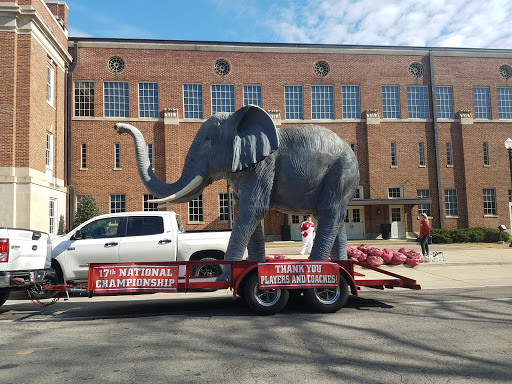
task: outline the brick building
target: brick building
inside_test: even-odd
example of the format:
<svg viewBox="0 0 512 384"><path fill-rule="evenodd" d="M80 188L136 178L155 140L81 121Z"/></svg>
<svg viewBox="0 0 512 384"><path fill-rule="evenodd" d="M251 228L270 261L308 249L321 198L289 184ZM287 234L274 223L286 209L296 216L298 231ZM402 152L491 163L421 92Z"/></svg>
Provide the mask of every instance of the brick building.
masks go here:
<svg viewBox="0 0 512 384"><path fill-rule="evenodd" d="M71 220L77 199L89 193L95 198L102 213L121 210L154 209L137 173L133 141L128 135L119 136L113 129L115 122L127 122L138 127L145 137L155 173L162 181L173 182L178 179L189 147L202 122L217 111L234 111L247 103L258 104L270 114L279 130L302 123L314 123L331 129L351 145L359 161L361 178L359 191L350 204L346 221L348 237L354 239L376 238L389 229L391 237L413 236L419 226L418 214L425 211L432 219L433 226L450 228L511 226L510 204L511 184L509 158L503 142L512 135L512 50L459 49L329 45L239 43L81 38L68 38L68 84L54 84L69 100L69 114L61 119L66 123L67 141L58 142L59 164L69 164L65 185L69 199L67 221ZM172 206L181 216L187 229L215 229L228 227L228 196L226 182L220 181L205 189L201 197L189 203ZM301 217L273 211L267 214L263 226L267 239L297 238ZM3 141L2 160L15 147ZM47 1L48 6L63 7L62 2ZM41 0L25 2L41 4ZM64 154L65 143L70 151Z"/></svg>

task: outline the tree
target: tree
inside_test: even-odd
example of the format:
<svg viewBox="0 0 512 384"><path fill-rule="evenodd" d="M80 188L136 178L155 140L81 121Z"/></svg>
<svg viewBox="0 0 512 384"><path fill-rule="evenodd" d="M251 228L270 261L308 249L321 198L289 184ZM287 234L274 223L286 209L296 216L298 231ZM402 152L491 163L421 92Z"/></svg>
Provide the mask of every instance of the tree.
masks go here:
<svg viewBox="0 0 512 384"><path fill-rule="evenodd" d="M94 199L91 195L84 195L80 202L78 203L77 210L73 224L73 228L77 227L77 226L86 221L94 217L99 215L100 213L99 209Z"/></svg>

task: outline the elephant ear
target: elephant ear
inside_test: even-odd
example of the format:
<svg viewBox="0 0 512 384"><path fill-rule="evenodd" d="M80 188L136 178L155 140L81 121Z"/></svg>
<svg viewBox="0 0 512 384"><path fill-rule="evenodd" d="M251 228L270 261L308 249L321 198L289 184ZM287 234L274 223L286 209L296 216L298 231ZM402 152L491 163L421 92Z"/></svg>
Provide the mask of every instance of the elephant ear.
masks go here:
<svg viewBox="0 0 512 384"><path fill-rule="evenodd" d="M278 148L279 142L275 125L271 118L264 110L257 106L253 105L247 105L235 112L233 116L235 127L235 135L233 141L233 153L232 172L238 172L248 168L264 159Z"/></svg>

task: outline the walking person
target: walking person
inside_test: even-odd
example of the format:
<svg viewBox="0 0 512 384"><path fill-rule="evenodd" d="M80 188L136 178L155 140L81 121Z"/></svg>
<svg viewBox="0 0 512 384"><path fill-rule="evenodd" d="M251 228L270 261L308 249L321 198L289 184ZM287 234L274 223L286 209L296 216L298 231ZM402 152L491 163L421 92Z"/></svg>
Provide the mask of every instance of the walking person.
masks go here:
<svg viewBox="0 0 512 384"><path fill-rule="evenodd" d="M311 215L307 215L306 221L304 221L301 226L302 240L302 247L300 251L300 255L304 255L306 250L309 255L311 251L315 234L314 224L311 219Z"/></svg>
<svg viewBox="0 0 512 384"><path fill-rule="evenodd" d="M426 258L428 259L429 257L429 251L428 242L430 235L430 227L427 216L425 213L421 213L422 219L420 225L420 234L422 255Z"/></svg>

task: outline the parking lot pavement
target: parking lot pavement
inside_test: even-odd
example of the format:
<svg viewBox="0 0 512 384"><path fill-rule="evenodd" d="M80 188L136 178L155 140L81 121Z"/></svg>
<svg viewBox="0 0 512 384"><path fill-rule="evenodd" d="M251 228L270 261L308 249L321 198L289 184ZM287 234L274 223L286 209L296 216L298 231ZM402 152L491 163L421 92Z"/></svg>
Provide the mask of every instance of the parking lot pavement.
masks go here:
<svg viewBox="0 0 512 384"><path fill-rule="evenodd" d="M443 252L446 261L439 262L422 263L416 267L396 266L385 265L380 268L415 280L424 289L434 289L497 286L512 286L512 248L508 247L498 248L493 248L458 245L431 244L430 252ZM302 243L290 241L286 242L266 242L266 255L271 256L281 254L294 259L299 259L307 257L298 254ZM412 241L389 240L365 240L359 242L349 241L349 245L354 247L362 243L382 249L389 248L396 251L402 246L420 252L420 244ZM357 271L369 277L383 275L365 268L356 267Z"/></svg>

